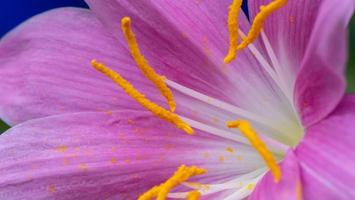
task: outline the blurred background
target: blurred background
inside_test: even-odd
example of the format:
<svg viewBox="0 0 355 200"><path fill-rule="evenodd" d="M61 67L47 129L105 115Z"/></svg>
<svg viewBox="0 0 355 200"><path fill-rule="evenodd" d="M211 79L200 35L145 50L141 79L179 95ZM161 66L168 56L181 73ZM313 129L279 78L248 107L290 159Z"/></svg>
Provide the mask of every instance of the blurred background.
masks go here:
<svg viewBox="0 0 355 200"><path fill-rule="evenodd" d="M58 7L70 6L79 7L88 7L83 0L0 0L0 6L1 10L0 15L0 38L6 33L13 28L25 20L32 16L47 10ZM355 19L354 16L349 27L350 31L349 59L347 71L348 87L348 92L355 92ZM7 125L0 120L0 134L9 128ZM1 90L0 93L1 96Z"/></svg>

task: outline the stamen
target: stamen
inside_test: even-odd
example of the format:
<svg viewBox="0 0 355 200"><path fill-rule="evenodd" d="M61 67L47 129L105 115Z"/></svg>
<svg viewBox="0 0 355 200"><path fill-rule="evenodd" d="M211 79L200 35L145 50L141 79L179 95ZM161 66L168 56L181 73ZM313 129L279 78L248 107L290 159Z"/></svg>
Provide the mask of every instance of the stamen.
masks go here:
<svg viewBox="0 0 355 200"><path fill-rule="evenodd" d="M166 182L158 186L156 186L149 190L138 198L138 200L149 200L155 197L156 197L157 200L166 200L168 193L175 187L186 181L191 177L203 174L207 172L206 170L202 168L198 168L195 166L188 167L184 165L181 165L177 171L175 172L173 176L169 178ZM196 191L191 191L193 192L189 192L188 199L194 200L198 200L199 196L196 197Z"/></svg>
<svg viewBox="0 0 355 200"><path fill-rule="evenodd" d="M227 126L230 128L239 128L239 129L244 136L247 137L251 144L258 152L264 160L269 168L274 177L275 181L275 182L279 182L281 178L281 171L273 155L264 143L253 129L248 121L244 120L235 120L237 121L227 122Z"/></svg>
<svg viewBox="0 0 355 200"><path fill-rule="evenodd" d="M191 191L193 192L189 192L187 198L187 200L198 200L200 198L201 194L200 192L196 191Z"/></svg>
<svg viewBox="0 0 355 200"><path fill-rule="evenodd" d="M193 130L187 123L180 119L180 117L174 113L169 111L158 105L152 102L144 96L144 95L134 88L135 87L126 80L119 74L111 69L107 67L103 64L102 63L98 63L96 60L92 60L91 65L97 70L101 72L110 78L118 85L130 96L134 99L145 108L150 111L157 116L173 124L178 128L184 131L189 134L193 134Z"/></svg>
<svg viewBox="0 0 355 200"><path fill-rule="evenodd" d="M243 40L241 44L236 48L239 50L240 50L246 47L256 39L259 35L262 29L264 23L267 17L275 11L284 6L288 1L289 0L275 0L265 6L261 6L260 8L260 12L257 14L255 18L248 34L246 38L243 38Z"/></svg>
<svg viewBox="0 0 355 200"><path fill-rule="evenodd" d="M162 95L166 98L171 111L174 112L176 108L176 105L174 101L173 94L169 88L168 88L164 82L164 78L156 73L153 68L149 65L148 61L145 59L140 50L135 36L131 28L131 19L128 17L124 17L121 21L121 27L127 41L131 54L135 61L138 67L142 72L159 90Z"/></svg>
<svg viewBox="0 0 355 200"><path fill-rule="evenodd" d="M224 59L224 63L228 64L229 63L233 60L235 59L237 51L238 43L238 35L239 37L238 31L239 27L238 22L238 18L239 12L241 8L243 0L233 0L233 1L229 8L228 21L228 27L230 39L230 42L229 51L227 55Z"/></svg>

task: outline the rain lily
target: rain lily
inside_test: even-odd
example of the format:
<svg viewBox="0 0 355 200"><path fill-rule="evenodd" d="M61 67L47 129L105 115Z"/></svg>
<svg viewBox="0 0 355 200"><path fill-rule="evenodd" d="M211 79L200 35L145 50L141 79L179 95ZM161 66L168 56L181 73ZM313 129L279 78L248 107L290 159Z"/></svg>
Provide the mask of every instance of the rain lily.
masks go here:
<svg viewBox="0 0 355 200"><path fill-rule="evenodd" d="M0 136L0 199L177 199L266 199L270 200L323 199L355 199L355 194L355 95L345 94L344 68L346 61L347 25L353 13L355 4L353 0L248 0L250 21L241 10L241 0L101 0L86 0L91 9L65 8L49 11L29 20L0 40L0 117L14 127Z"/></svg>

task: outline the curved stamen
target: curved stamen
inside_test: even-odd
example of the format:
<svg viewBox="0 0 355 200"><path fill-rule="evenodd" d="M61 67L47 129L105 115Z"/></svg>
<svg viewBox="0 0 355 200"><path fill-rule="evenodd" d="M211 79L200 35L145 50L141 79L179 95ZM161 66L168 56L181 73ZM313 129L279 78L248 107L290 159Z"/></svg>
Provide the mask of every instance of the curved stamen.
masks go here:
<svg viewBox="0 0 355 200"><path fill-rule="evenodd" d="M134 88L135 87L126 80L119 74L111 69L107 67L103 64L102 63L98 63L96 60L92 60L91 65L97 70L101 72L110 78L118 85L130 96L134 99L145 108L150 111L157 116L173 124L178 128L184 131L189 134L193 134L193 129L185 122L180 119L179 116L172 112L171 112L156 104L147 99L144 95Z"/></svg>
<svg viewBox="0 0 355 200"><path fill-rule="evenodd" d="M264 23L267 17L275 11L284 6L288 1L289 0L274 0L274 1L265 6L261 6L260 9L261 10L255 17L252 25L248 34L246 38L245 39L244 37L242 43L237 47L239 51L240 50L246 47L256 39L259 35L262 29Z"/></svg>
<svg viewBox="0 0 355 200"><path fill-rule="evenodd" d="M281 178L281 172L280 168L277 163L276 160L273 155L268 149L265 144L259 137L255 131L253 129L248 121L242 120L235 120L237 121L228 122L227 125L230 128L238 128L245 137L247 137L253 147L257 150L264 160L269 168L274 177L275 181L275 182L279 182Z"/></svg>
<svg viewBox="0 0 355 200"><path fill-rule="evenodd" d="M165 182L158 186L156 186L146 192L137 199L140 200L150 200L155 197L156 197L157 200L166 200L167 197L169 192L175 187L186 181L191 177L196 176L203 174L207 172L205 169L194 166L188 167L184 165L183 165L179 167L179 169L174 173L175 174L171 177ZM189 192L189 194L191 196L191 200L195 200L199 198L199 194L197 195L195 191Z"/></svg>
<svg viewBox="0 0 355 200"><path fill-rule="evenodd" d="M148 61L145 59L140 50L135 36L131 28L131 21L129 17L124 17L121 21L121 27L127 41L131 54L135 61L138 67L142 72L159 90L162 95L166 98L171 111L174 112L176 108L176 105L174 101L173 95L171 91L166 85L164 82L164 78L156 73L153 68L149 65Z"/></svg>
<svg viewBox="0 0 355 200"><path fill-rule="evenodd" d="M230 39L230 42L229 51L227 55L224 59L224 63L229 63L233 60L235 59L237 51L238 43L238 31L239 27L238 22L238 18L239 12L241 8L243 0L233 0L233 1L229 8L228 21L228 27Z"/></svg>

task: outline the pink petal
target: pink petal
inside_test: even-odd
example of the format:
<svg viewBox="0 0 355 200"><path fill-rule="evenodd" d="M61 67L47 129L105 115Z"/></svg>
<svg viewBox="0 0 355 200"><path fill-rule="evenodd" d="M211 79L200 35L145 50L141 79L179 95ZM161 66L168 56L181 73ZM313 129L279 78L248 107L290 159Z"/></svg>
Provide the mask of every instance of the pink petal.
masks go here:
<svg viewBox="0 0 355 200"><path fill-rule="evenodd" d="M164 181L182 164L199 166L208 169L208 174L201 176L200 180L207 183L231 179L238 175L260 167L254 164L259 155L252 156L239 161L231 153L226 151L226 147L232 147L242 154L246 151L251 151L250 147L212 136L197 131L195 135L191 136L179 131L175 127L156 118L147 113L122 111L108 114L100 113L87 113L69 114L49 117L26 122L11 129L0 137L0 172L2 176L0 180L0 195L1 199L64 199L136 199L138 195L151 187ZM220 162L220 156L224 156L224 161Z"/></svg>
<svg viewBox="0 0 355 200"><path fill-rule="evenodd" d="M280 63L280 73L291 89L294 90L295 102L299 110L304 126L309 126L325 117L334 109L344 94L345 86L343 73L346 61L347 50L346 45L347 41L346 37L347 29L347 25L354 11L354 0L337 1L329 0L315 0L311 1L305 0L289 0L285 7L278 10L269 17L266 22L264 28L265 32ZM268 4L271 0L249 0L251 19L259 12L259 6Z"/></svg>
<svg viewBox="0 0 355 200"><path fill-rule="evenodd" d="M157 92L147 80L140 73L126 48L110 35L96 18L89 10L74 8L65 8L47 12L31 19L10 33L0 41L0 60L1 64L0 71L0 90L2 94L0 98L0 117L13 125L31 119L50 115L86 111L104 111L125 108L141 109L141 107L106 77L92 68L90 61L94 58L105 63L121 73L131 81L140 89L149 94L155 93L158 95L147 95L159 103L155 97L159 97Z"/></svg>
<svg viewBox="0 0 355 200"><path fill-rule="evenodd" d="M249 198L249 200L297 200L301 199L302 195L301 192L302 188L298 163L293 151L289 150L284 160L280 166L281 167L282 175L281 181L279 183L275 183L274 178L269 171L257 185L255 189Z"/></svg>
<svg viewBox="0 0 355 200"><path fill-rule="evenodd" d="M296 150L296 154L300 163L303 186L303 191L304 199L319 199L330 200L334 199L345 200L355 198L355 174L354 170L355 166L355 153L354 149L355 143L355 136L354 132L355 128L355 95L348 95L342 100L340 104L329 117L311 127L307 131L307 135Z"/></svg>
<svg viewBox="0 0 355 200"><path fill-rule="evenodd" d="M344 68L346 64L347 48L347 26L355 8L355 1L351 0L344 0L340 2L331 0L326 0L321 5L307 49L305 56L302 62L302 66L297 79L295 87L295 100L301 113L302 120L305 126L312 125L328 115L337 105L343 96L345 89L345 83Z"/></svg>
<svg viewBox="0 0 355 200"><path fill-rule="evenodd" d="M91 8L108 28L120 41L124 41L123 35L118 26L121 19L126 16L131 17L133 30L136 34L138 42L144 55L153 67L163 75L184 85L210 95L221 97L226 96L220 88L226 85L226 82L220 68L215 62L222 64L223 59L221 56L218 62L215 58L215 54L220 52L219 48L228 47L223 45L226 41L223 18L220 14L227 10L227 3L204 3L210 10L208 14L206 9L197 9L198 5L193 1L136 1L122 0L94 1L86 1ZM209 17L213 13L213 19ZM216 27L217 21L220 25ZM200 27L204 27L203 31Z"/></svg>
<svg viewBox="0 0 355 200"><path fill-rule="evenodd" d="M283 78L293 86L297 74L300 68L313 30L313 26L318 16L317 16L320 5L322 1L318 0L309 1L307 0L289 0L286 5L269 16L266 21L263 29L270 42L276 56L282 66L281 67ZM251 19L252 20L260 10L260 6L269 4L271 0L249 0L249 7Z"/></svg>
<svg viewBox="0 0 355 200"><path fill-rule="evenodd" d="M231 2L227 1L203 0L204 1L184 0L175 1L157 0L152 1L148 0L135 1L125 0L110 0L104 1L86 0L88 4L106 26L120 41L124 39L121 32L116 25L122 17L127 16L132 18L133 29L136 33L140 45L145 56L156 69L167 78L194 90L233 104L259 114L261 113L267 117L281 123L288 120L289 116L289 106L273 81L248 49L239 53L237 59L229 65L223 64L223 59L227 52L229 44L228 30L226 24L227 20L228 8ZM193 105L191 110L196 110L196 104L184 103L193 101L187 98L180 99L177 93L178 108ZM244 14L240 13L240 28L246 33L249 29L249 23ZM264 50L258 40L255 44L263 55Z"/></svg>

